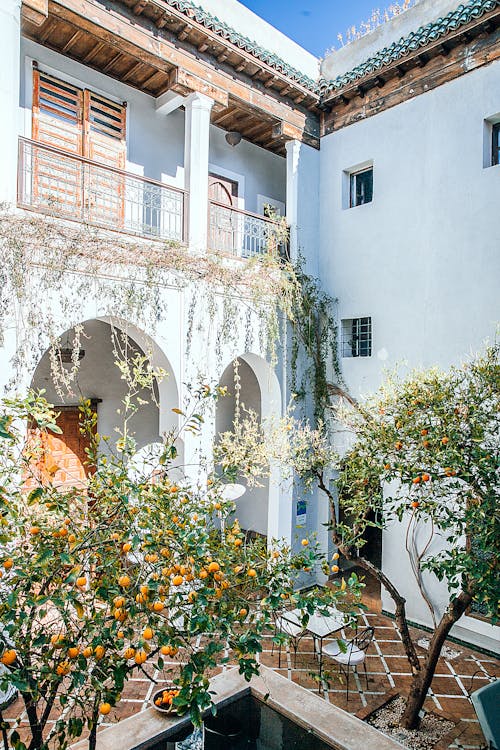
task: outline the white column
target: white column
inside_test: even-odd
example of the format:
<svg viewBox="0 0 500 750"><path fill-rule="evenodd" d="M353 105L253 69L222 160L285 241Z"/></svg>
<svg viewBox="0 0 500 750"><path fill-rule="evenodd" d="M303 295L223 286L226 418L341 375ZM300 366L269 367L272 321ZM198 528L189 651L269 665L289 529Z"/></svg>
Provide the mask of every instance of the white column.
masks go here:
<svg viewBox="0 0 500 750"><path fill-rule="evenodd" d="M200 93L193 93L185 100L185 182L186 188L189 192L189 216L188 239L190 249L197 251L205 251L207 247L208 203L208 175L210 114L213 103L212 99Z"/></svg>
<svg viewBox="0 0 500 750"><path fill-rule="evenodd" d="M290 256L292 261L297 260L298 254L298 206L299 184L299 164L301 144L298 140L292 140L285 143L286 153L286 216L290 231Z"/></svg>
<svg viewBox="0 0 500 750"><path fill-rule="evenodd" d="M0 46L2 61L0 69L0 202L16 203L17 169L17 155L20 118L19 98L20 62L20 14L21 0L0 0Z"/></svg>

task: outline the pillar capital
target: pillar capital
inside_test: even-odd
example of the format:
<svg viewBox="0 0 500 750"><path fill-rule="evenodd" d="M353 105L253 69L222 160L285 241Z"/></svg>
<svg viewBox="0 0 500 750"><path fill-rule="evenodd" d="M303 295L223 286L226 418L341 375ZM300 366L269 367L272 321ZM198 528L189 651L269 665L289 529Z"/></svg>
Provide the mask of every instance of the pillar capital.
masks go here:
<svg viewBox="0 0 500 750"><path fill-rule="evenodd" d="M205 111L210 112L214 104L214 100L210 97L202 93L198 92L193 92L185 98L183 106Z"/></svg>

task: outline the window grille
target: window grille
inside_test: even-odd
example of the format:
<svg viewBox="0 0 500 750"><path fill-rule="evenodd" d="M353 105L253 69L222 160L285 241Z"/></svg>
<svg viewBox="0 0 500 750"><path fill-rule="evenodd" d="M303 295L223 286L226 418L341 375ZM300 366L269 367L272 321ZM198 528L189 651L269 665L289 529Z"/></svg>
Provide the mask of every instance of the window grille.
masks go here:
<svg viewBox="0 0 500 750"><path fill-rule="evenodd" d="M371 317L363 317L359 318L342 320L342 357L369 357L372 353L372 326Z"/></svg>

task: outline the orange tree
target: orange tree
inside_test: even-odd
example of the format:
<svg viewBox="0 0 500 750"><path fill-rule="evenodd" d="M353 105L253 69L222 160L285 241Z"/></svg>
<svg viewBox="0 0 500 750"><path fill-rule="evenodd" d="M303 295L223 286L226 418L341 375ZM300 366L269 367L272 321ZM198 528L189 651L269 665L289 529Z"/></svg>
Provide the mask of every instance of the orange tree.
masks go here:
<svg viewBox="0 0 500 750"><path fill-rule="evenodd" d="M353 445L342 458L335 454L327 429L321 423L315 428L291 415L265 430L255 427L255 419L249 419L231 433L224 433L218 447L218 460L230 469L260 473L269 457L288 465L307 487L317 486L328 499L331 507L329 529L338 552L377 578L394 601L396 618L413 677L402 723L407 728L415 728L445 640L453 626L474 602L495 622L498 616L499 588L498 543L500 527L498 508L499 484L500 385L499 346L495 345L473 360L444 374L434 370L414 373L405 380L389 379L379 392L359 406L353 401L338 413L344 434L346 427L352 431ZM364 556L367 527L386 528L394 524L404 524L402 555L409 555L409 575L415 575L415 587L431 608L434 627L427 656L419 660L408 626L404 596L387 573ZM449 602L443 611L434 611L426 589L434 577L448 586ZM418 531L426 530L426 543L418 549ZM338 559L332 560L334 573L339 571ZM329 478L336 472L334 487Z"/></svg>
<svg viewBox="0 0 500 750"><path fill-rule="evenodd" d="M160 454L131 471L136 451L129 419L141 403L135 396L145 386L142 361L132 367L122 366L130 390L123 407L124 425L115 451L109 443L104 451L89 402L82 404L82 428L90 437L88 481L84 487L59 490L54 479L56 469L42 453L46 431L58 432L55 413L40 395L31 394L24 400L2 402L0 413L0 515L1 530L0 660L8 669L0 680L0 688L10 682L19 690L30 726L27 732L0 716L4 749L33 750L64 746L88 727L90 748L95 747L98 717L112 712L132 672L150 665L169 673L179 692L173 701L180 714L188 712L196 724L211 703L208 672L226 659L226 648L247 679L257 672L263 634L272 626L274 614L287 598L306 613L348 594L350 589L296 591L296 580L303 569L315 566L320 555L313 545L304 547L298 556L278 541L271 546L247 544L236 520L221 533L219 521L234 510L233 504L222 499L220 483L214 476L201 486L184 479L174 482L169 469L177 454L176 441L184 428L196 433L203 421L202 407L217 398L217 390L205 384L194 393L189 413L178 410L183 424L178 432L167 435ZM38 428L26 442L26 419ZM60 715L54 724L46 723L54 710Z"/></svg>

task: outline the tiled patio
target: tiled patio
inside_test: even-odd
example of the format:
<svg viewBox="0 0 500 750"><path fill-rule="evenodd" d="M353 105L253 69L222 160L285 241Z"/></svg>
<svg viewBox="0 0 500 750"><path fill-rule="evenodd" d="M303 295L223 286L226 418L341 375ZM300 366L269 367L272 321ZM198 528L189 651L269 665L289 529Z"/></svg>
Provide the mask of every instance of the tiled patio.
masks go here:
<svg viewBox="0 0 500 750"><path fill-rule="evenodd" d="M426 705L426 709L457 723L455 739L437 747L441 750L478 750L485 743L471 704L467 696L471 692L500 675L499 660L455 644L449 645L461 654L453 659L441 658ZM365 713L365 709L391 691L407 692L411 677L401 641L394 620L380 614L365 614L362 618L365 625L372 625L375 629L375 637L367 653L368 690L363 672L351 679L349 698L347 702L345 687L334 674L330 677L322 692L326 700L352 713ZM260 662L310 690L318 692L318 683L314 676L318 670L318 661L313 649L312 639L304 637L300 642L295 666L293 652L283 648L280 669L278 665L279 657L277 647L273 648L270 634L266 639ZM137 671L133 678L127 683L121 701L102 725L104 726L148 708L154 684L148 676L161 683L163 675L146 664L144 671ZM18 717L21 706L20 701L16 701L4 713L5 718ZM416 639L427 634L413 628L412 635ZM331 673L333 665L325 660L323 668Z"/></svg>

